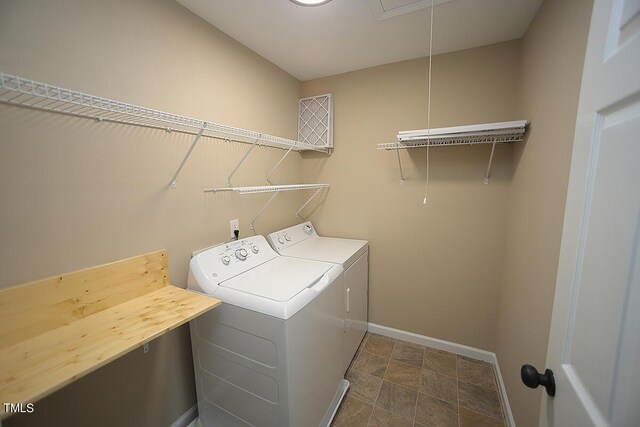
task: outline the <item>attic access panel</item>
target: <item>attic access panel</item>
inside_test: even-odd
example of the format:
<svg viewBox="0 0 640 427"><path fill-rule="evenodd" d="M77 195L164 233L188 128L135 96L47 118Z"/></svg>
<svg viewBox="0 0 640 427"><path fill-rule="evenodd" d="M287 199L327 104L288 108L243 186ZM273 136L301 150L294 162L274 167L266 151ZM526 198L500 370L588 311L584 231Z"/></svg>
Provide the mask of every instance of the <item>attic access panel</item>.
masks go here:
<svg viewBox="0 0 640 427"><path fill-rule="evenodd" d="M368 0L369 7L376 18L379 21L411 13L430 7L432 4L432 0ZM450 1L452 0L433 0L433 5L436 6Z"/></svg>

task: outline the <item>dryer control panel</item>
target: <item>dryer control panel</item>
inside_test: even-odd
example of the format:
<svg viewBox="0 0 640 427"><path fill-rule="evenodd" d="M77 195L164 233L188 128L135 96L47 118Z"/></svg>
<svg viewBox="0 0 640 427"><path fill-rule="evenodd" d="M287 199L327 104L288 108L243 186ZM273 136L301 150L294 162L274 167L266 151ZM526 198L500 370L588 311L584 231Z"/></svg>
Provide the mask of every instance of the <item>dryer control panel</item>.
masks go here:
<svg viewBox="0 0 640 427"><path fill-rule="evenodd" d="M315 229L310 221L290 227L286 229L275 232L268 235L268 239L272 246L279 252L282 250L301 242L309 238L317 235Z"/></svg>

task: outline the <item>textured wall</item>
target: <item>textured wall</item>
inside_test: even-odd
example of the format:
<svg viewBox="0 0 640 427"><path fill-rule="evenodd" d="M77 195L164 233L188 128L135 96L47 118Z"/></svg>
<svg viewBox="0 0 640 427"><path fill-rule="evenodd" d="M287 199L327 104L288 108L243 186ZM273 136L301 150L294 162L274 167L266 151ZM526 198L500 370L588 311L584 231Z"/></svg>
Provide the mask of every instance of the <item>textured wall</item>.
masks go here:
<svg viewBox="0 0 640 427"><path fill-rule="evenodd" d="M312 219L321 234L369 239L370 245L370 322L494 351L499 287L503 265L507 196L511 175L512 146L499 146L496 150L490 185L483 185L483 179L491 149L490 145L435 148L430 151L430 195L428 207L422 204L425 184L425 148L400 152L407 183L400 185L396 153L376 150L376 143L393 142L398 131L426 127L427 91L427 60L421 59L382 66L302 83L302 96L332 92L335 96L335 151L329 159L305 152L303 163L305 181L335 183ZM521 119L516 111L520 43L514 41L433 57L432 127Z"/></svg>
<svg viewBox="0 0 640 427"><path fill-rule="evenodd" d="M8 286L167 247L172 282L185 286L190 252L229 239L229 219L239 218L243 235L250 233L248 222L270 195L202 194L203 188L225 184L226 177L248 146L203 139L181 174L176 190L166 187L191 143L193 136L129 126L104 123L0 105L0 201L0 286ZM27 0L0 2L0 70L60 86L185 115L295 138L299 81L220 32L173 1ZM168 426L196 402L188 330L185 326L151 343L150 354L138 350L37 403L35 416L9 418L5 425L126 426ZM295 214L303 195L292 192L282 195L258 223L257 233L264 234L295 223ZM284 151L270 148L256 149L235 179L236 184L259 184ZM302 178L300 154L291 154L274 177L278 182L299 182Z"/></svg>
<svg viewBox="0 0 640 427"><path fill-rule="evenodd" d="M528 363L544 370L554 293L578 99L592 2L581 0L547 0L542 5L522 41L522 63L521 96L518 109L520 115L531 121L528 141L514 147L513 176L509 191L508 218L506 224L506 244L503 283L501 287L497 337L497 355L518 427L537 426L542 390L529 390L521 383L519 373L521 365Z"/></svg>

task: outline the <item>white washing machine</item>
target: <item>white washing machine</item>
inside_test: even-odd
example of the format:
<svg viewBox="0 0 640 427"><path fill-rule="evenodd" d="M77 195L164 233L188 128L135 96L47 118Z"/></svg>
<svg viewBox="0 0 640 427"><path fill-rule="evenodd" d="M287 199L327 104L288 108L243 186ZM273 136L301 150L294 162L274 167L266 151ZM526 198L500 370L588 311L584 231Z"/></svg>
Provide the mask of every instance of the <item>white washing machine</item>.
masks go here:
<svg viewBox="0 0 640 427"><path fill-rule="evenodd" d="M353 358L367 330L368 318L368 242L363 240L323 237L318 235L311 222L304 223L272 233L268 237L269 242L278 253L285 256L333 263L342 266L345 272L344 299L344 317L343 372L347 369Z"/></svg>
<svg viewBox="0 0 640 427"><path fill-rule="evenodd" d="M344 334L341 304L344 276L342 267L334 264L284 257L275 253L263 236L254 236L199 252L191 259L188 288L220 299L224 303L190 322L199 415L203 427L236 426L328 426L348 387L348 382L343 380L342 359L335 347Z"/></svg>

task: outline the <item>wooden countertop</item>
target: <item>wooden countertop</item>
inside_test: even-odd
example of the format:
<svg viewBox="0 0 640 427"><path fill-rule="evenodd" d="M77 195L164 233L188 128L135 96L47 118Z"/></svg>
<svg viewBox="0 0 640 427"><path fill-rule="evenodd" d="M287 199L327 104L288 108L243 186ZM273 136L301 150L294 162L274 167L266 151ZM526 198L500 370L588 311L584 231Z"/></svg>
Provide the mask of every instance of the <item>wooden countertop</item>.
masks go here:
<svg viewBox="0 0 640 427"><path fill-rule="evenodd" d="M34 402L117 358L178 327L222 303L217 299L167 284L168 276L166 250L152 253L11 288L0 290L0 396L1 402L22 403ZM9 415L0 406L0 420Z"/></svg>

